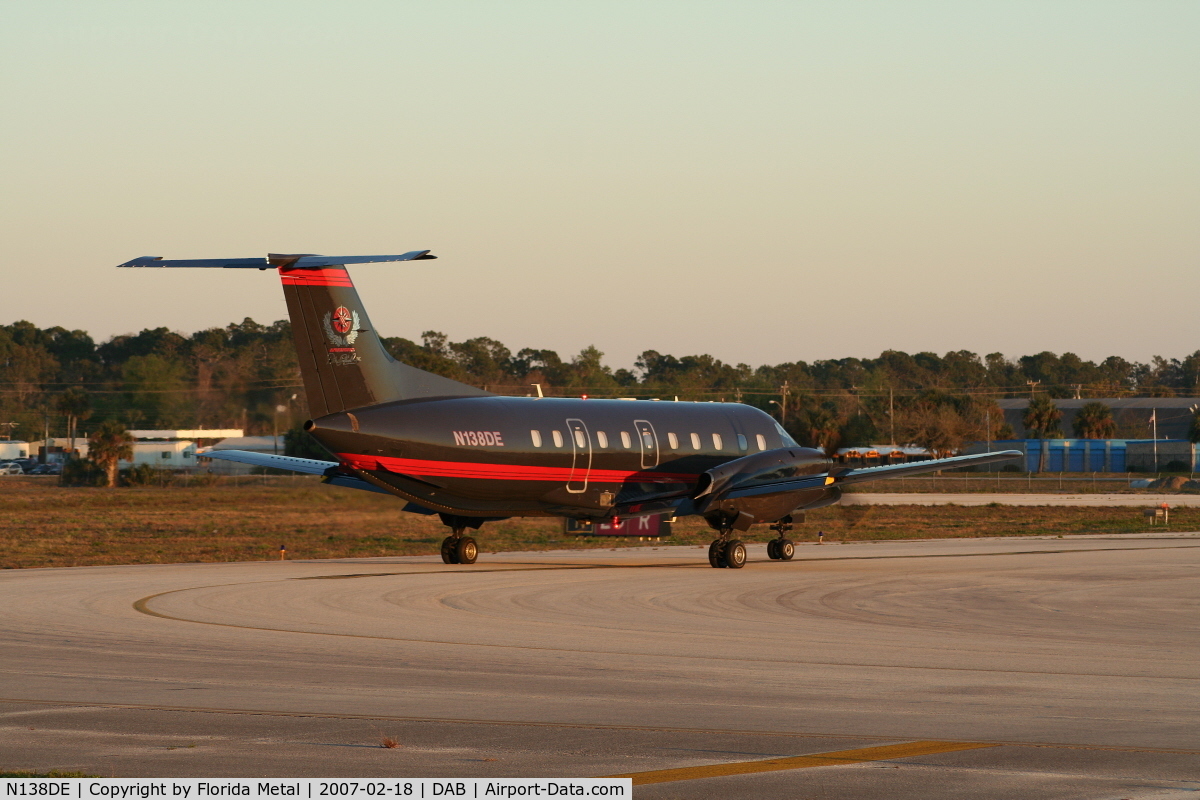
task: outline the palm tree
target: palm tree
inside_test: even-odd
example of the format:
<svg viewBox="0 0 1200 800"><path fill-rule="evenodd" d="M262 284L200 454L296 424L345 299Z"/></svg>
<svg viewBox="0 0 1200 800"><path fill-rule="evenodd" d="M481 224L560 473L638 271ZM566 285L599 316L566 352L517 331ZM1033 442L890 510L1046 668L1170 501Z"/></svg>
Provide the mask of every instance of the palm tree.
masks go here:
<svg viewBox="0 0 1200 800"><path fill-rule="evenodd" d="M821 450L829 457L833 457L842 443L841 424L835 409L828 402L808 411L809 433L810 445Z"/></svg>
<svg viewBox="0 0 1200 800"><path fill-rule="evenodd" d="M1193 412L1189 426L1188 437L1193 444L1200 443L1200 407L1193 407Z"/></svg>
<svg viewBox="0 0 1200 800"><path fill-rule="evenodd" d="M1110 407L1100 402L1091 402L1081 407L1073 422L1074 433L1078 438L1093 439L1105 439L1112 438L1116 431L1116 423L1112 416Z"/></svg>
<svg viewBox="0 0 1200 800"><path fill-rule="evenodd" d="M107 487L116 486L118 461L123 460L132 460L134 439L122 423L113 419L105 422L89 436L89 459L105 471Z"/></svg>
<svg viewBox="0 0 1200 800"><path fill-rule="evenodd" d="M78 422L88 419L91 415L90 401L86 393L73 388L66 390L57 400L57 410L67 418L68 422L69 452L68 458L73 458L75 453L76 429Z"/></svg>
<svg viewBox="0 0 1200 800"><path fill-rule="evenodd" d="M1027 430L1027 437L1032 433L1032 438L1042 440L1040 451L1039 466L1039 472L1045 471L1047 462L1048 450L1045 440L1049 438L1058 438L1062 435L1058 424L1062 416L1061 412L1048 395L1043 394L1033 397L1023 419L1023 423Z"/></svg>

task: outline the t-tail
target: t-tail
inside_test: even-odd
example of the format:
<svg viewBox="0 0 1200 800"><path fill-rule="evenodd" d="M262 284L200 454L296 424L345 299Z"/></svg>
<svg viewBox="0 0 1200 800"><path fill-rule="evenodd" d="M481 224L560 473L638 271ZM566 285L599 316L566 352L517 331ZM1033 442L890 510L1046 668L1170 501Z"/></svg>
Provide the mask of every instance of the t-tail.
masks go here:
<svg viewBox="0 0 1200 800"><path fill-rule="evenodd" d="M428 251L414 251L400 255L384 256L333 256L271 254L264 258L185 260L165 260L160 257L140 257L118 266L123 267L276 268L281 277L310 413L313 418L384 402L440 397L485 396L491 393L396 361L386 350L369 319L345 266L350 264L433 259Z"/></svg>

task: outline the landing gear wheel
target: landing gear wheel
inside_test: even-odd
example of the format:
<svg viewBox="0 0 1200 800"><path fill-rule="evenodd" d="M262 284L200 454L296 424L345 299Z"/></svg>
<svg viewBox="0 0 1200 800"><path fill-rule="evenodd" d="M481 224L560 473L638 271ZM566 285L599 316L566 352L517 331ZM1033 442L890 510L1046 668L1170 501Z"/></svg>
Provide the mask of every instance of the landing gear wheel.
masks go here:
<svg viewBox="0 0 1200 800"><path fill-rule="evenodd" d="M787 561L791 560L794 555L794 544L791 540L785 539L776 540L776 550L777 556L780 560Z"/></svg>
<svg viewBox="0 0 1200 800"><path fill-rule="evenodd" d="M458 540L455 552L457 563L466 564L471 564L475 563L478 554L477 545L474 539L470 537L463 537Z"/></svg>
<svg viewBox="0 0 1200 800"><path fill-rule="evenodd" d="M713 568L720 568L725 566L724 559L724 544L720 539L713 541L709 546L708 556L710 564Z"/></svg>
<svg viewBox="0 0 1200 800"><path fill-rule="evenodd" d="M725 545L723 562L726 567L733 569L739 569L745 566L747 558L745 545L739 540L731 540Z"/></svg>
<svg viewBox="0 0 1200 800"><path fill-rule="evenodd" d="M458 563L457 555L456 551L458 542L455 538L451 536L444 539L441 545L441 556L444 563L449 564L453 564Z"/></svg>
<svg viewBox="0 0 1200 800"><path fill-rule="evenodd" d="M781 558L779 548L780 540L774 539L767 542L767 553L770 559L776 560Z"/></svg>

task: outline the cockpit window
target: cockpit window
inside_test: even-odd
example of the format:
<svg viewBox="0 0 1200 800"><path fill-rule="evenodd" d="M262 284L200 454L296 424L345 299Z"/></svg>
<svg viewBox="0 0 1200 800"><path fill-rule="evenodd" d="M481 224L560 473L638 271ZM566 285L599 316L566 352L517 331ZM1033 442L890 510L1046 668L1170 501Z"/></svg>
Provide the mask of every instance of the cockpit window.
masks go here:
<svg viewBox="0 0 1200 800"><path fill-rule="evenodd" d="M775 427L777 432L781 438L783 447L797 447L799 446L787 432L779 423L775 423Z"/></svg>

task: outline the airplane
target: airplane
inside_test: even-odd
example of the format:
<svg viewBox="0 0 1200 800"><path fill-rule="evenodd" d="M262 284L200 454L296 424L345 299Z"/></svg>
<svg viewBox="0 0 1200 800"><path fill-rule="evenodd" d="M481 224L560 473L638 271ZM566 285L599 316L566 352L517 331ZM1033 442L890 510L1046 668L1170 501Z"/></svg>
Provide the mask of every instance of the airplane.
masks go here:
<svg viewBox="0 0 1200 800"><path fill-rule="evenodd" d="M263 258L172 260L149 256L132 259L119 267L275 269L281 278L311 418L303 428L337 459L328 461L231 450L207 452L206 457L318 475L331 485L386 493L405 501L402 511L438 516L450 530L440 549L446 564L475 564L479 546L470 534L486 522L516 517L556 516L582 520L627 519L646 515L701 516L716 533L707 554L712 568L743 568L747 558L745 545L736 535L765 522L776 534L767 547L771 560L791 560L795 544L785 536L807 511L837 503L846 487L860 482L1005 461L1022 456L1013 450L856 469L837 465L820 450L800 446L769 414L746 404L541 397L502 396L398 362L386 351L353 286L346 265L435 259L427 249L396 255L332 257L308 254L270 254Z"/></svg>

